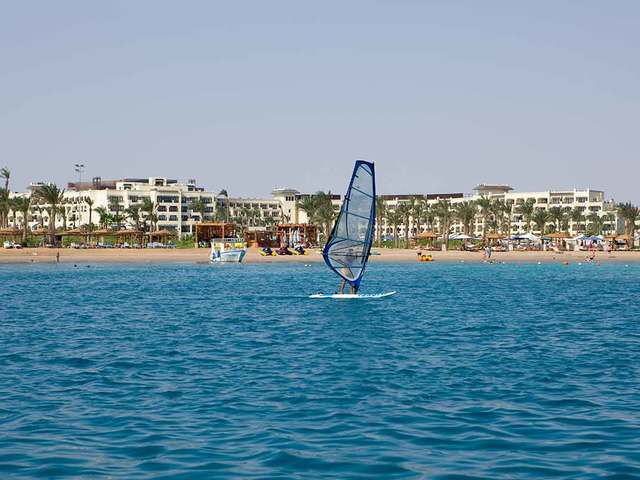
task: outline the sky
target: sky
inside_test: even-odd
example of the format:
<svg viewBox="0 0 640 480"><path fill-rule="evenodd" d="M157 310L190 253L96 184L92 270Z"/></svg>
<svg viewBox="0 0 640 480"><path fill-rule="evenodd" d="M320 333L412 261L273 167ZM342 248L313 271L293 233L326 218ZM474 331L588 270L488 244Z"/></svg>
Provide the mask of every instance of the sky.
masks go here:
<svg viewBox="0 0 640 480"><path fill-rule="evenodd" d="M605 190L607 198L640 203L640 137L638 123L640 116L640 1L496 1L360 0L311 2L296 1L172 1L0 0L0 165L12 170L12 190L22 190L30 181L52 181L62 185L77 178L73 164L85 163L84 178L167 177L182 180L193 178L210 190L227 189L231 196L267 197L273 187L293 187L305 192L329 189L342 194L356 158L376 162L379 193L470 192L477 183L506 183L521 191L590 187Z"/></svg>

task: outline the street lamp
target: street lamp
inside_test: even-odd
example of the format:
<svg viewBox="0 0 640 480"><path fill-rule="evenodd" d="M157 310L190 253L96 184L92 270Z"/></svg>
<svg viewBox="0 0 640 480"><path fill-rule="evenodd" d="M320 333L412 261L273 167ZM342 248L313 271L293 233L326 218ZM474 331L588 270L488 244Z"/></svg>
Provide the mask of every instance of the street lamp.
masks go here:
<svg viewBox="0 0 640 480"><path fill-rule="evenodd" d="M84 170L85 165L83 164L75 164L75 172L77 172L79 177L79 179L78 183L76 187L76 190L80 191L80 186L82 178L82 174Z"/></svg>

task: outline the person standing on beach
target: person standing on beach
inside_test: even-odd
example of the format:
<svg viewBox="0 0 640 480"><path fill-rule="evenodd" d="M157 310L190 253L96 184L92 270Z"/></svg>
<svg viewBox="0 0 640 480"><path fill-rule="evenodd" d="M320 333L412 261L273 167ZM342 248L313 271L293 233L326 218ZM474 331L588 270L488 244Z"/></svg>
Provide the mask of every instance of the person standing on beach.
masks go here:
<svg viewBox="0 0 640 480"><path fill-rule="evenodd" d="M56 263L59 263L60 256L60 252L58 250L56 253Z"/></svg>

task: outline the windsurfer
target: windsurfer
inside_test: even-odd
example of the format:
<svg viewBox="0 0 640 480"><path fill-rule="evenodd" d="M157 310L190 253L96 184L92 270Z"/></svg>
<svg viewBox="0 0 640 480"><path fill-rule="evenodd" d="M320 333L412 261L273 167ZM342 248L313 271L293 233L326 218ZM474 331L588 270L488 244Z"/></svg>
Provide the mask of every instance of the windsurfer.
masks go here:
<svg viewBox="0 0 640 480"><path fill-rule="evenodd" d="M353 274L349 266L357 260L357 255L354 253L353 248L349 248L345 256L345 266L340 270L345 277ZM339 290L339 294L344 294L344 290L346 286L347 280L343 278ZM357 294L357 287L350 283L350 294Z"/></svg>

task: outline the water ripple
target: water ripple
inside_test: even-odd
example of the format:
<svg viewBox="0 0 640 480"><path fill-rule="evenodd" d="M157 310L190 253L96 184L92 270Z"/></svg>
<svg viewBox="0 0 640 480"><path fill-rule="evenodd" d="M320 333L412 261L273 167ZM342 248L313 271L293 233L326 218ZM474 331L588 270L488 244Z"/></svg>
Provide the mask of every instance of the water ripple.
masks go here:
<svg viewBox="0 0 640 480"><path fill-rule="evenodd" d="M64 265L0 266L5 301L0 306L0 470L3 478L336 478L627 478L640 476L640 266L427 264L395 265L376 264L368 273L364 287L370 291L399 290L398 296L378 302L319 302L306 299L306 292L335 289L335 281L321 265L157 266L99 265L87 270Z"/></svg>

